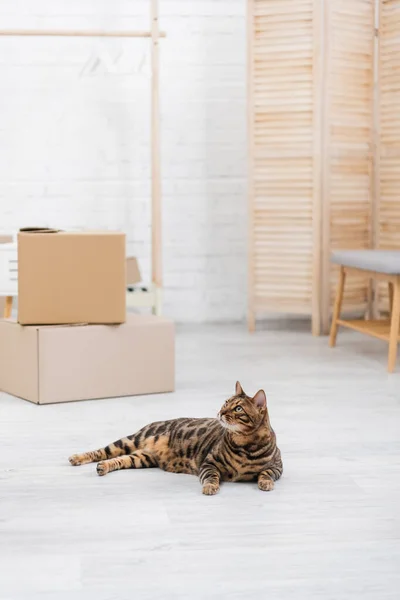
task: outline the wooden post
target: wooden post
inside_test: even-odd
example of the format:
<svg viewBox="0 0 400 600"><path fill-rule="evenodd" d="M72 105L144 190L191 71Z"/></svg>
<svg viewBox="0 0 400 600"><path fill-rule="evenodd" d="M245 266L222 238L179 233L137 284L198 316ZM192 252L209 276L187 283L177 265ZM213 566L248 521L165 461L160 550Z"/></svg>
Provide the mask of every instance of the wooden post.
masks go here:
<svg viewBox="0 0 400 600"><path fill-rule="evenodd" d="M331 112L331 95L328 87L329 81L329 75L332 61L331 38L331 30L332 18L330 12L332 8L330 2L323 1L323 18L322 22L323 32L323 82L322 87L323 91L322 102L323 107L322 124L323 122L321 134L322 138L321 199L321 238L322 242L321 249L321 284L322 288L321 293L321 328L323 334L327 334L329 330L331 287L331 265L330 261L331 235L331 212L330 183L331 139L329 123Z"/></svg>
<svg viewBox="0 0 400 600"><path fill-rule="evenodd" d="M312 71L313 75L313 155L313 216L312 220L313 232L312 303L312 334L318 337L321 333L321 216L321 200L322 196L321 179L322 126L322 103L323 89L322 66L324 46L321 44L322 36L321 0L314 0L313 9L313 67Z"/></svg>
<svg viewBox="0 0 400 600"><path fill-rule="evenodd" d="M249 332L255 332L255 313L254 298L255 292L254 263L254 157L254 88L253 56L254 18L254 0L247 0L247 154L248 158L247 165L247 174L248 180L247 184L248 204L248 297L247 323Z"/></svg>
<svg viewBox="0 0 400 600"><path fill-rule="evenodd" d="M371 200L372 204L371 211L371 248L380 248L379 230L380 181L380 111L379 107L380 103L380 46L379 29L381 17L381 10L382 0L377 0L375 14L374 47L373 55L374 59L373 72L373 125L373 155L372 159L373 163L372 184L373 193L371 193ZM380 289L380 282L373 279L372 290L372 303L371 318L376 319L379 313Z"/></svg>
<svg viewBox="0 0 400 600"><path fill-rule="evenodd" d="M161 225L162 221L161 206L161 183L160 160L160 112L159 89L159 27L158 0L151 0L151 58L152 72L151 95L151 154L152 176L151 186L152 208L152 281L158 287L162 287L162 231Z"/></svg>

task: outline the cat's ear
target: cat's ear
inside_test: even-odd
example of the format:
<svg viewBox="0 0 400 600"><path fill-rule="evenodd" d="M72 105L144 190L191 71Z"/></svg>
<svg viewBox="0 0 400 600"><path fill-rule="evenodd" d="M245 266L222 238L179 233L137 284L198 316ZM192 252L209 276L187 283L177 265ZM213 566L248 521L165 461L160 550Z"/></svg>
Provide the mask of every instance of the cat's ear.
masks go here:
<svg viewBox="0 0 400 600"><path fill-rule="evenodd" d="M235 393L237 396L244 395L244 392L241 385L239 381L236 382Z"/></svg>
<svg viewBox="0 0 400 600"><path fill-rule="evenodd" d="M266 395L265 393L262 389L257 392L253 398L253 400L255 404L258 408L265 408L266 406Z"/></svg>

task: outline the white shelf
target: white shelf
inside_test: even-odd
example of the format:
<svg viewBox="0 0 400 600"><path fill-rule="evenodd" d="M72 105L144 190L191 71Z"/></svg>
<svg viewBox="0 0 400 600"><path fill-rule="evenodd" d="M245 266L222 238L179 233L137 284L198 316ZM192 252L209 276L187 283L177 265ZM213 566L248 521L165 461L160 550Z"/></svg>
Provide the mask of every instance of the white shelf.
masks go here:
<svg viewBox="0 0 400 600"><path fill-rule="evenodd" d="M147 291L143 291L140 287L131 292L127 291L126 298L127 307L138 308L148 307L152 309L153 314L159 316L161 313L161 288L159 288L153 284L147 285L149 286L144 285L141 287L145 287ZM136 286L128 286L132 288Z"/></svg>

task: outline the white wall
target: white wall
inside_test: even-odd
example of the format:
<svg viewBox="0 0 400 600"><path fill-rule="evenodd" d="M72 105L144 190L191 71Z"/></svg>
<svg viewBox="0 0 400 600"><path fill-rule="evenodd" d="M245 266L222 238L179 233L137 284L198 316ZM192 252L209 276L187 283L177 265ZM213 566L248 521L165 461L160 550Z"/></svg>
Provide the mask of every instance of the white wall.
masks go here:
<svg viewBox="0 0 400 600"><path fill-rule="evenodd" d="M16 230L19 226L40 224L68 228L118 228L127 232L129 253L139 256L143 272L148 276L150 251L149 174L149 115L148 42L143 40L112 40L57 38L0 38L0 231ZM161 26L169 36L161 42L162 146L165 303L165 312L180 321L229 320L244 318L246 300L245 99L245 0L160 0ZM0 28L148 28L147 0L0 0Z"/></svg>

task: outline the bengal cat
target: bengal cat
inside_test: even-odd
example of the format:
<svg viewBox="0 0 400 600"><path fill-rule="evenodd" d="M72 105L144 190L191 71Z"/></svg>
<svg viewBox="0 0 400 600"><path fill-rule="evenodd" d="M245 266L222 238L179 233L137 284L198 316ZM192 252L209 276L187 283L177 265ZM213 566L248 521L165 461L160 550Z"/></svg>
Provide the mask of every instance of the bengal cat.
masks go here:
<svg viewBox="0 0 400 600"><path fill-rule="evenodd" d="M283 468L280 451L277 446L275 433L271 427L267 408L265 391L261 390L252 397L246 395L238 381L235 394L224 403L216 419L206 418L201 419L183 418L149 424L135 434L121 439L101 449L71 456L69 460L72 465L80 465L91 462L97 462L97 473L101 476L118 469L159 467L165 471L198 475L205 495L215 495L219 490L221 481L257 481L260 490L269 491L273 489L275 481L280 478Z"/></svg>

